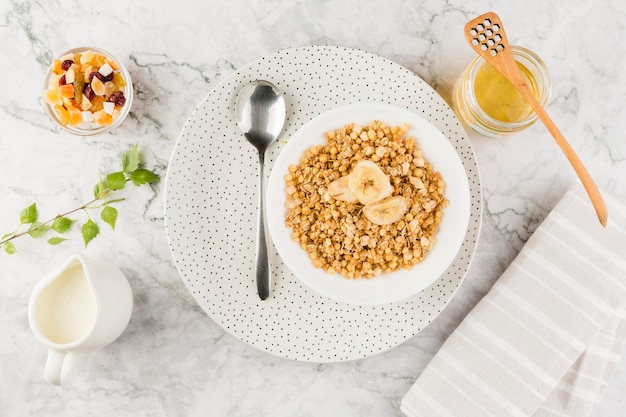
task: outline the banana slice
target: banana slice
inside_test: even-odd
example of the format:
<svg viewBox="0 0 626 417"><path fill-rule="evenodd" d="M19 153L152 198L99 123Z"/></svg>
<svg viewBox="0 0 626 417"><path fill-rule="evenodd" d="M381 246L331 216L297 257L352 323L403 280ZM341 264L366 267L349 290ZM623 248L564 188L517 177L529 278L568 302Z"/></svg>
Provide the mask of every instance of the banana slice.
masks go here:
<svg viewBox="0 0 626 417"><path fill-rule="evenodd" d="M355 203L359 201L355 194L350 190L349 185L349 175L345 175L329 184L328 189L330 196L338 200L344 201L350 203Z"/></svg>
<svg viewBox="0 0 626 417"><path fill-rule="evenodd" d="M349 176L348 185L350 189L353 193L364 206L381 200L392 194L393 188L388 177L376 163L368 160L363 160L357 164Z"/></svg>
<svg viewBox="0 0 626 417"><path fill-rule="evenodd" d="M375 224L380 225L386 225L394 223L402 218L407 210L408 206L408 202L406 198L402 196L393 196L382 201L364 206L363 211L365 217Z"/></svg>

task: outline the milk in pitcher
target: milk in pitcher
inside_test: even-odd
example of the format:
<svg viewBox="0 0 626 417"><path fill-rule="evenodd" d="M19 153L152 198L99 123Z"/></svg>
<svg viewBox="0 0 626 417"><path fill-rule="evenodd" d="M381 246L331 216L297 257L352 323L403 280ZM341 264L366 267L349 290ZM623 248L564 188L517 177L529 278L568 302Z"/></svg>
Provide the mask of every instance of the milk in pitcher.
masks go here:
<svg viewBox="0 0 626 417"><path fill-rule="evenodd" d="M67 344L78 340L82 337L92 328L96 315L95 301L83 268L81 264L77 262L66 270L47 287L43 290L36 306L35 316L40 330L44 336L54 343Z"/></svg>

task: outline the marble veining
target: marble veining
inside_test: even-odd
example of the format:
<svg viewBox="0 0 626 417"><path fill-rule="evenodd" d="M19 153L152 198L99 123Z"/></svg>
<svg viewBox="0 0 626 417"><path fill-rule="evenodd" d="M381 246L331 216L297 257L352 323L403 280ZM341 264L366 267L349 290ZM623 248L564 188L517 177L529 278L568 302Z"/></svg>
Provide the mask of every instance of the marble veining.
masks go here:
<svg viewBox="0 0 626 417"><path fill-rule="evenodd" d="M0 74L3 84L0 100L0 236L18 226L20 210L36 200L43 219L86 202L99 175L117 166L121 153L138 142L146 164L164 179L174 143L192 111L215 85L241 66L275 51L303 45L339 45L371 51L402 65L419 75L449 103L455 80L474 56L461 34L464 23L483 11L494 10L504 20L511 43L531 48L545 60L554 81L549 111L602 189L622 199L626 197L626 112L625 108L626 4L620 0L527 1L523 2L394 0L383 3L373 0L323 1L307 0L155 1L107 2L6 0L0 4ZM0 254L0 416L9 416L281 416L402 416L398 403L450 333L494 283L566 190L578 180L545 128L539 123L524 132L506 139L490 139L469 133L480 171L484 194L483 221L477 253L459 292L437 318L420 333L391 350L359 361L318 365L287 360L258 351L229 335L199 308L175 270L164 231L164 181L131 191L120 205L116 231L104 229L86 250L76 229L68 242L54 248L26 236L15 241L17 255ZM42 379L46 353L30 333L26 311L31 290L42 277L78 250L113 261L127 275L134 293L134 311L128 328L117 342L99 351L79 355L73 374L62 388L47 386ZM134 81L135 97L129 118L111 134L92 138L77 138L53 126L41 106L43 73L53 57L77 45L95 45L114 52L127 66ZM626 416L626 362L623 358L598 409L599 417Z"/></svg>

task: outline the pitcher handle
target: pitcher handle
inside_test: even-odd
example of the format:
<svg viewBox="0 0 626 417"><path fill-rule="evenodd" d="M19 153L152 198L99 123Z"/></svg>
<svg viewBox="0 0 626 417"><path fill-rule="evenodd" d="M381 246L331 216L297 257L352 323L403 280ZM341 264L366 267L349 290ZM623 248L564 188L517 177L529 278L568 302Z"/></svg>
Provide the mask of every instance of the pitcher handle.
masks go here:
<svg viewBox="0 0 626 417"><path fill-rule="evenodd" d="M45 368L44 377L46 382L53 385L60 385L69 373L74 365L76 354L72 352L65 352L49 349Z"/></svg>

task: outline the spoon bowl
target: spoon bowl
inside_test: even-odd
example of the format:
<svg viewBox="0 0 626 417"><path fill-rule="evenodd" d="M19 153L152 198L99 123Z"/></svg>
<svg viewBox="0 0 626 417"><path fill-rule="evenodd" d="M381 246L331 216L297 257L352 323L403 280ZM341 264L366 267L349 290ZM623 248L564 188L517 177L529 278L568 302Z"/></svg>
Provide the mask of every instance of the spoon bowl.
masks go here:
<svg viewBox="0 0 626 417"><path fill-rule="evenodd" d="M265 213L265 198L264 165L265 153L270 144L275 141L282 131L286 117L286 107L283 95L274 85L267 81L257 80L243 87L239 93L236 102L236 115L238 125L245 137L257 150L259 158L257 226L255 265L256 265L256 280L259 297L263 300L269 298L271 283L271 272L269 264L269 239L266 232L267 224Z"/></svg>

